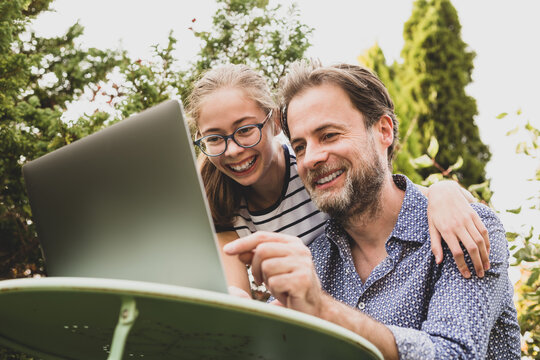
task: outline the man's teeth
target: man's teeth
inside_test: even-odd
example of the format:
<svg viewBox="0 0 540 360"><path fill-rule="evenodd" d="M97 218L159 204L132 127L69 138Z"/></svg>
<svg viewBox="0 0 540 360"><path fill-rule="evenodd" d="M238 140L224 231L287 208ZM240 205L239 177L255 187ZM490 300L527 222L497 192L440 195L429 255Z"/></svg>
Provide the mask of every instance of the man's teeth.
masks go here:
<svg viewBox="0 0 540 360"><path fill-rule="evenodd" d="M316 181L316 182L318 185L322 185L331 181L340 175L344 172L343 170L339 170L327 176Z"/></svg>
<svg viewBox="0 0 540 360"><path fill-rule="evenodd" d="M252 166L255 160L255 157L253 157L250 161L243 163L245 164L239 165L229 165L229 167L233 170L237 172L240 172L245 170L251 166Z"/></svg>

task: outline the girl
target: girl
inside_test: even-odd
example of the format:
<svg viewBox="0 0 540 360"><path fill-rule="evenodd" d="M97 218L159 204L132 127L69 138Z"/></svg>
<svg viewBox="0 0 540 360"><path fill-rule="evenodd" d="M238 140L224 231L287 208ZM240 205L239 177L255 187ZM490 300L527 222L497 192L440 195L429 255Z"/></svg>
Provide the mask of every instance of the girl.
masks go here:
<svg viewBox="0 0 540 360"><path fill-rule="evenodd" d="M188 100L187 110L196 139L194 143L201 149L199 164L216 230L220 249L228 242L259 230L280 232L300 237L307 245L322 232L328 216L316 209L298 176L294 154L279 135L281 131L279 111L265 79L246 65L227 65L207 71L202 78L196 82ZM478 276L482 277L484 269L488 268L489 243L484 226L463 195L459 186L453 182L441 182L421 191L431 200L428 212L431 221L430 228L433 250L438 263L442 260L441 235L450 248L460 270L465 277L470 277L459 242L463 243L470 255ZM228 284L250 293L250 286L245 266L235 257L228 256L221 252Z"/></svg>

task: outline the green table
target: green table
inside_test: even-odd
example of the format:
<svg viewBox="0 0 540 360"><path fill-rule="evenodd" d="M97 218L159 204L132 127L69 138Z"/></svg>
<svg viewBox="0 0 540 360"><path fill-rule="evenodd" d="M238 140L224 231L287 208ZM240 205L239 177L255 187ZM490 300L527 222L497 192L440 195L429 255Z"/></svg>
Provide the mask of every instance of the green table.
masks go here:
<svg viewBox="0 0 540 360"><path fill-rule="evenodd" d="M382 359L380 352L370 343L358 335L332 323L295 311L254 301L207 291L152 283L107 279L50 277L38 279L21 279L0 281L0 344L46 359L196 359L340 359Z"/></svg>

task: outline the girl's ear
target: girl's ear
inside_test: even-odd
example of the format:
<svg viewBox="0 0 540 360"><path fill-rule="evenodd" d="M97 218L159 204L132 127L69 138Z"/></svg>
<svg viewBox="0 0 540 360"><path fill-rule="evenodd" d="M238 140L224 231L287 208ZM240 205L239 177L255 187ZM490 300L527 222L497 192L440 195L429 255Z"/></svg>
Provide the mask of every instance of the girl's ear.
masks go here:
<svg viewBox="0 0 540 360"><path fill-rule="evenodd" d="M272 121L274 125L273 128L274 129L273 134L275 136L279 135L279 132L280 134L282 130L281 125L281 115L280 110L275 110L272 115L273 118Z"/></svg>
<svg viewBox="0 0 540 360"><path fill-rule="evenodd" d="M191 125L190 123L190 129L189 129L194 141L202 136L199 129L197 125Z"/></svg>

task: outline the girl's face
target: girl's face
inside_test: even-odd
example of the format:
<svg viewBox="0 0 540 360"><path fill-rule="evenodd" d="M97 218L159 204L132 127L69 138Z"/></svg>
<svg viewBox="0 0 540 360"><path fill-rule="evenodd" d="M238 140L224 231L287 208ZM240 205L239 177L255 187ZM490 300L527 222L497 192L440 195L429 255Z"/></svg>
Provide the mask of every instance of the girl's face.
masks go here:
<svg viewBox="0 0 540 360"><path fill-rule="evenodd" d="M202 102L198 123L199 137L215 134L224 135L230 135L241 126L262 123L266 118L267 114L241 90L236 88L223 88L212 93ZM256 184L266 172L275 158L272 141L275 135L276 124L273 124L273 119L269 119L262 129L262 136L260 141L256 146L249 148L244 148L237 145L232 139L228 140L227 149L222 155L208 158L212 163L222 172L243 186L250 186Z"/></svg>

